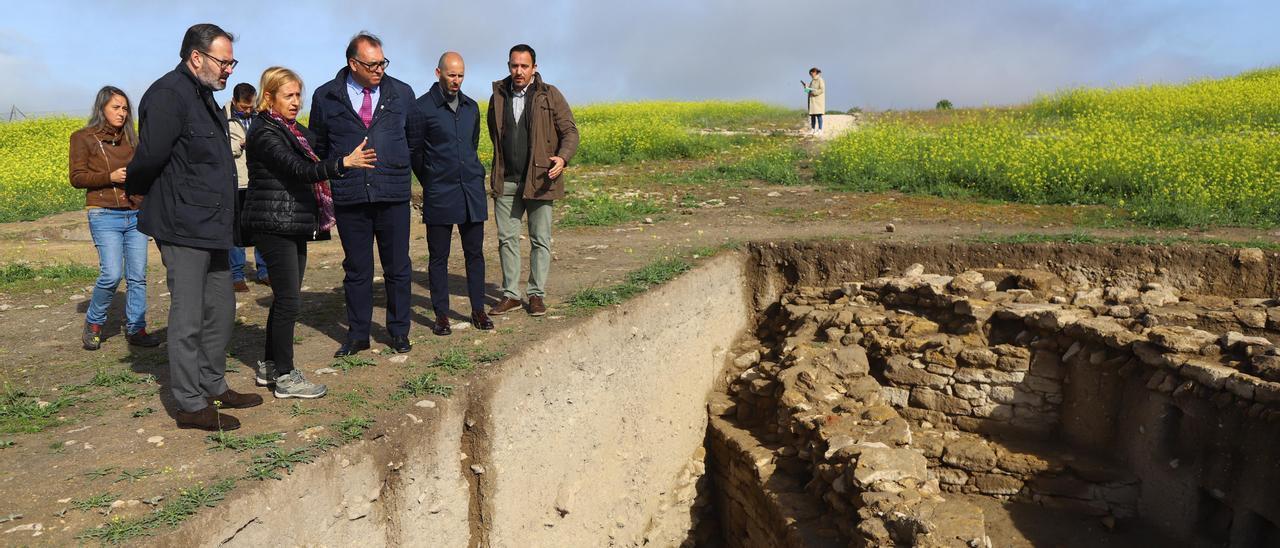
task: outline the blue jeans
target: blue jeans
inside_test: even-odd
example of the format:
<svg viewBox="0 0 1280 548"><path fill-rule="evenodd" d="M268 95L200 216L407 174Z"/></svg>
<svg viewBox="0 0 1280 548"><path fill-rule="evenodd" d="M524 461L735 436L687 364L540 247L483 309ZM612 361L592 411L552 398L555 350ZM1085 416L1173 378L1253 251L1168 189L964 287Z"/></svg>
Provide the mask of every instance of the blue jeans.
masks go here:
<svg viewBox="0 0 1280 548"><path fill-rule="evenodd" d="M108 308L122 277L126 279L126 305L125 309L126 333L133 334L146 327L145 314L147 305L146 280L148 237L137 229L138 211L96 208L88 211L89 228L99 255L99 274L89 304L86 316L86 323L101 325L105 323Z"/></svg>
<svg viewBox="0 0 1280 548"><path fill-rule="evenodd" d="M229 258L232 280L234 282L245 281L245 277L244 268L246 264L246 255L245 248L239 247L234 247L229 250ZM254 256L256 271L256 279L261 280L268 277L267 265L259 250L255 246L254 251Z"/></svg>

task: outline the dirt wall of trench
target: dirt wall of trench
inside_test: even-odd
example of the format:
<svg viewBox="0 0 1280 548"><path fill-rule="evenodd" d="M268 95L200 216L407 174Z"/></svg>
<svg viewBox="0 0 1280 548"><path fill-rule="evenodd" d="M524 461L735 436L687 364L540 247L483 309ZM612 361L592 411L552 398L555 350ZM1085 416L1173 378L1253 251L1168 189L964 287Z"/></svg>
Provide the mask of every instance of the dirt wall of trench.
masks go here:
<svg viewBox="0 0 1280 548"><path fill-rule="evenodd" d="M432 409L409 406L395 423L377 425L359 442L330 452L279 481L243 484L217 507L200 513L175 532L151 541L158 545L206 546L317 545L340 546L534 546L680 545L694 524L693 504L705 456L706 400L730 344L751 323L743 254L728 254L620 306L599 313L549 339L536 341L491 369L481 372Z"/></svg>
<svg viewBox="0 0 1280 548"><path fill-rule="evenodd" d="M845 281L871 279L888 272L899 272L913 264L922 264L927 272L958 273L970 268L1037 268L1054 272L1065 278L1076 273L1094 283L1133 281L1158 282L1187 291L1226 297L1269 297L1280 294L1280 255L1227 247L1191 246L1163 246L1044 244L1000 244L967 242L939 243L815 241L811 242L766 242L751 244L756 304L776 303L783 290L800 285L818 286Z"/></svg>

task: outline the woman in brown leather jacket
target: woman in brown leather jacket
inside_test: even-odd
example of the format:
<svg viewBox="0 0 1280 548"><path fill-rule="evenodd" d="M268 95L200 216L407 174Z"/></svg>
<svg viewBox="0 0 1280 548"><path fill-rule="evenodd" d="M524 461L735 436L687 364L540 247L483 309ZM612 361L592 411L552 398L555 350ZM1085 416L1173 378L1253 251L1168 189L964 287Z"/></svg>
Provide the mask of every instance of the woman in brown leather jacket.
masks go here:
<svg viewBox="0 0 1280 548"><path fill-rule="evenodd" d="M129 100L124 92L116 87L105 86L98 92L88 125L70 136L69 171L72 186L86 190L86 206L90 231L99 255L99 274L88 307L82 340L85 350L100 349L107 311L121 278L126 277L125 333L129 344L147 347L158 346L160 341L145 330L147 249L148 237L137 229L139 198L125 195L126 166L132 158L137 144Z"/></svg>

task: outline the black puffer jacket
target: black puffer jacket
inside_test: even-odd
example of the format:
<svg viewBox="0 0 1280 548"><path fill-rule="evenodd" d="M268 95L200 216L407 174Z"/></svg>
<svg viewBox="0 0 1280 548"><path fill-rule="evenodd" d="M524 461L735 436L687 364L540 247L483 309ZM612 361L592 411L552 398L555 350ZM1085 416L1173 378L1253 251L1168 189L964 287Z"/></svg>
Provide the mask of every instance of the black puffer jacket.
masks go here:
<svg viewBox="0 0 1280 548"><path fill-rule="evenodd" d="M241 220L242 226L252 232L327 239L328 233L318 233L319 214L313 186L317 182L338 177L342 173L340 157L321 162L312 160L300 143L284 125L267 115L259 115L254 118L247 141L246 152L249 180ZM298 123L299 130L310 143L311 135L305 127Z"/></svg>

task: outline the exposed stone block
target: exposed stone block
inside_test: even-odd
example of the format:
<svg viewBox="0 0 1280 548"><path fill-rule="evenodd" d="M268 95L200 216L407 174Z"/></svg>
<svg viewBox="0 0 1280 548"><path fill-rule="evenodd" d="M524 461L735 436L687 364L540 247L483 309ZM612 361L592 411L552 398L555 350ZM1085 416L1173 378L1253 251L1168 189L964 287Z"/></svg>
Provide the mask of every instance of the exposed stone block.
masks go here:
<svg viewBox="0 0 1280 548"><path fill-rule="evenodd" d="M965 436L957 440L946 444L942 456L942 461L952 466L973 472L989 472L996 466L997 460L996 453L988 443L974 436Z"/></svg>

